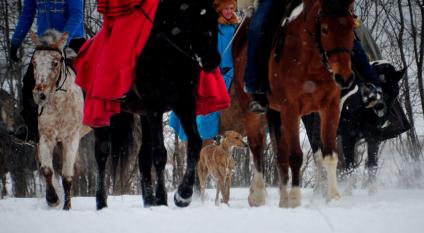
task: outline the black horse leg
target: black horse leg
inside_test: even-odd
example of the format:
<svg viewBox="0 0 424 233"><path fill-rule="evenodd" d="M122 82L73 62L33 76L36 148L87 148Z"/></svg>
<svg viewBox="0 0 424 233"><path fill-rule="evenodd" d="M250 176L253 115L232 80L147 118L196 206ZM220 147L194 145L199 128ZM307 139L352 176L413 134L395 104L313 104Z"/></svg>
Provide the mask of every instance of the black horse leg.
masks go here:
<svg viewBox="0 0 424 233"><path fill-rule="evenodd" d="M320 134L320 118L318 113L311 113L311 114L303 116L302 121L305 127L306 131L313 153L316 153L321 147L322 149L322 144Z"/></svg>
<svg viewBox="0 0 424 233"><path fill-rule="evenodd" d="M142 144L138 155L139 161L139 169L141 176L141 184L143 201L144 203L144 207L149 207L155 205L155 201L152 184L151 170L152 162L152 141L149 128L150 124L146 116L141 116L142 141Z"/></svg>
<svg viewBox="0 0 424 233"><path fill-rule="evenodd" d="M106 162L111 150L110 131L109 127L104 127L100 128L94 128L95 138L95 156L97 164L98 172L97 178L96 197L96 208L99 210L107 206L107 192L105 188L105 170Z"/></svg>
<svg viewBox="0 0 424 233"><path fill-rule="evenodd" d="M366 165L368 170L368 183L370 183L370 184L375 182L378 164L378 153L380 142L379 140L371 138L367 138L368 148L368 157Z"/></svg>
<svg viewBox="0 0 424 233"><path fill-rule="evenodd" d="M164 144L163 129L163 125L162 121L163 113L161 112L152 112L154 113L149 113L147 117L150 125L149 129L151 138L152 148L151 152L152 156L153 164L155 168L157 177L155 194L156 198L156 205L167 205L167 194L165 186L165 175L164 171L167 160L167 152Z"/></svg>
<svg viewBox="0 0 424 233"><path fill-rule="evenodd" d="M187 162L186 171L183 178L182 182L179 186L177 191L174 196L174 201L177 206L181 207L185 207L190 204L193 191L193 187L195 180L195 175L197 163L199 159L199 155L202 143L202 141L197 128L195 112L194 108L181 110L174 109L174 111L180 120L184 130L187 135L188 140L187 149Z"/></svg>
<svg viewBox="0 0 424 233"><path fill-rule="evenodd" d="M325 186L323 183L325 179L324 166L323 168L322 161L323 157L322 153L320 149L322 148L322 143L320 133L321 133L320 126L320 117L318 113L312 113L302 117L302 121L306 131L310 145L312 149L313 154L316 167L315 168L315 176L314 187L313 192L314 190L314 195L325 194L326 192Z"/></svg>
<svg viewBox="0 0 424 233"><path fill-rule="evenodd" d="M355 138L349 136L346 133L342 135L342 142L344 161L345 161L343 169L343 173L347 174L348 173L352 172L356 166L355 159L355 145L356 141Z"/></svg>
<svg viewBox="0 0 424 233"><path fill-rule="evenodd" d="M129 184L124 184L125 180L124 174L126 169L129 162L129 157L130 151L133 145L133 126L134 118L132 114L126 113L122 113L115 115L111 118L110 131L111 148L112 170L113 191L115 194L118 188L120 195L124 190L124 186ZM120 177L119 187L116 186L118 165L119 165Z"/></svg>

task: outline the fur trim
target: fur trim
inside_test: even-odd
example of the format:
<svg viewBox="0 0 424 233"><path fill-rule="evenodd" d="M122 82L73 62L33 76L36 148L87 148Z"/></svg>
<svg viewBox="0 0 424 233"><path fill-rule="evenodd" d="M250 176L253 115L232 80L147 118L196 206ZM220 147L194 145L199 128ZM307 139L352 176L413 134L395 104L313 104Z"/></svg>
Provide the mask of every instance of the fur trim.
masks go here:
<svg viewBox="0 0 424 233"><path fill-rule="evenodd" d="M218 21L219 24L238 24L239 22L239 20L236 14L234 13L232 17L228 20L221 15L219 16Z"/></svg>

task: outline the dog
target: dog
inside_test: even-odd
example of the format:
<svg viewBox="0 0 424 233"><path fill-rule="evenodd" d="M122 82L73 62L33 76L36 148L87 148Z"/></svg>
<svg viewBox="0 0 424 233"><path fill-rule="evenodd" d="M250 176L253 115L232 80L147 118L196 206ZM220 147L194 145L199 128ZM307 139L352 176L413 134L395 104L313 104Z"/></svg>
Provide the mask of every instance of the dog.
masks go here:
<svg viewBox="0 0 424 233"><path fill-rule="evenodd" d="M218 143L207 145L201 149L199 162L197 167L197 171L199 179L202 200L205 200L205 191L207 178L210 174L217 183L215 204L219 206L219 193L221 192L223 203L228 204L230 193L230 188L232 180L232 175L234 172L235 162L231 155L232 149L236 147L242 148L246 148L247 144L243 142L243 137L238 133L234 131L226 131L222 137L218 141Z"/></svg>

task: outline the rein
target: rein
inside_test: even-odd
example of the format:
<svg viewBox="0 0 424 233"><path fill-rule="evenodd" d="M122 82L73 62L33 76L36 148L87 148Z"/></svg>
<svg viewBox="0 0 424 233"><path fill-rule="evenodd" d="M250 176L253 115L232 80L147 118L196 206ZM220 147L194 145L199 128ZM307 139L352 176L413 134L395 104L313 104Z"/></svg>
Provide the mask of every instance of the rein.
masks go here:
<svg viewBox="0 0 424 233"><path fill-rule="evenodd" d="M352 16L351 12L346 12L342 14L333 14L323 13L319 11L315 19L315 31L314 33L305 28L305 30L311 38L313 38L319 50L322 60L323 65L324 65L329 72L332 73L331 68L328 61L331 56L341 53L346 53L350 54L352 50L342 47L337 47L329 50L325 50L322 45L321 40L321 20L320 22L321 17L326 17L324 16L335 18L350 16Z"/></svg>

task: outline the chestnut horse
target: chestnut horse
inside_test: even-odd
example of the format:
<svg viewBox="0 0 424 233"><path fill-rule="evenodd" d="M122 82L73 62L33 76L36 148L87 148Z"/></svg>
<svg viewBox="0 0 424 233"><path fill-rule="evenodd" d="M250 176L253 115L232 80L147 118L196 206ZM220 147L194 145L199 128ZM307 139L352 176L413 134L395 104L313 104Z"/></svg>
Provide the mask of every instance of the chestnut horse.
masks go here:
<svg viewBox="0 0 424 233"><path fill-rule="evenodd" d="M305 0L294 12L301 12L296 16L291 16L286 30L283 51L272 50L272 54L280 54L280 59L276 60L271 57L269 61L269 74L270 90L268 94L269 103L271 108L267 115L271 133L278 144L278 164L280 183L280 207L295 207L300 205L300 170L302 163L302 154L299 138L299 121L301 117L313 112L319 112L321 119L321 128L322 148L315 158L319 168L326 168L328 183L327 200L336 199L340 197L337 190L336 167L338 159L336 151L336 132L339 121L341 89L350 87L353 82L353 76L350 64L350 53L353 42L353 17L350 11L353 0L341 1L319 1ZM242 39L246 32L242 27L234 42L233 52L235 59L235 91L240 101L241 111L245 112L244 126L254 158L255 170L248 200L251 207L265 204L265 186L263 176L263 149L265 134L264 117L259 115L246 112L247 106L246 95L242 90L242 79L244 72L247 43ZM287 189L289 166L292 172L292 189L289 194ZM284 130L280 133L280 121ZM225 113L222 120L225 124Z"/></svg>

